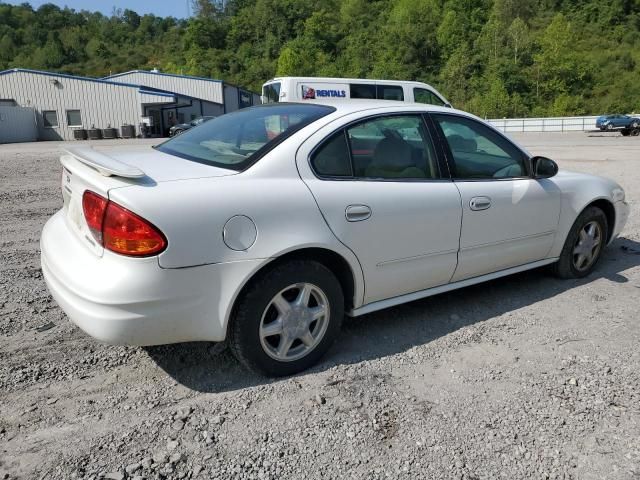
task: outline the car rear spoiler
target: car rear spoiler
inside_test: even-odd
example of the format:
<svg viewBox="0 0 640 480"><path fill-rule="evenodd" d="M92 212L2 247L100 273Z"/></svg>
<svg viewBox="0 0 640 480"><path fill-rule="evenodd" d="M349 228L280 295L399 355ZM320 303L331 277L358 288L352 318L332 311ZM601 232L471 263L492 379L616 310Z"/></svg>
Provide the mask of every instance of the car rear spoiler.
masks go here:
<svg viewBox="0 0 640 480"><path fill-rule="evenodd" d="M62 150L77 160L95 169L103 176L117 176L127 178L140 178L146 176L145 172L134 166L122 162L102 153L97 151L90 147L66 147Z"/></svg>

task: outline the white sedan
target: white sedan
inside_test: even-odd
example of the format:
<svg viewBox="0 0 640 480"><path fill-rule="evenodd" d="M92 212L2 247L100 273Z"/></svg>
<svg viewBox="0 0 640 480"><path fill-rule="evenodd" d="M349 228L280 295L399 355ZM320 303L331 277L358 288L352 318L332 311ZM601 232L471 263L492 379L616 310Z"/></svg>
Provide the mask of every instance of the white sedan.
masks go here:
<svg viewBox="0 0 640 480"><path fill-rule="evenodd" d="M532 156L482 120L464 112L435 106L378 101L333 104L285 103L255 107L218 117L150 150L103 154L86 147L71 149L61 157L64 206L45 225L41 240L43 275L54 298L73 321L88 334L104 342L133 345L227 340L236 357L249 368L267 375L290 375L316 363L338 335L344 314L354 316L549 264L561 278L585 277L593 270L605 246L621 232L630 211L622 189L614 181L590 175L560 171L551 159Z"/></svg>

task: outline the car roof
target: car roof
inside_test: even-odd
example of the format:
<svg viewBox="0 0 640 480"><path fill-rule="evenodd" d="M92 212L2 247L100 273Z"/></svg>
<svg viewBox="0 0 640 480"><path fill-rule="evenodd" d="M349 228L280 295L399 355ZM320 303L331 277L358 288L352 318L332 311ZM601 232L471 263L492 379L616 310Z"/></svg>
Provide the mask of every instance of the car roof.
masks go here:
<svg viewBox="0 0 640 480"><path fill-rule="evenodd" d="M437 113L454 113L475 118L479 118L471 114L454 108L421 103L417 103L389 100L376 100L372 99L352 100L337 100L333 101L329 99L321 100L316 99L314 100L306 100L303 102L290 102L293 104L305 105L306 104L312 104L329 106L335 109L335 113L340 116L358 112L364 112L368 110L378 110L382 109L390 111L406 112L411 111L425 111ZM280 103L275 103L270 105L277 105Z"/></svg>
<svg viewBox="0 0 640 480"><path fill-rule="evenodd" d="M312 77L285 76L281 77L276 77L265 82L265 85L273 82L282 82L280 81L291 79L304 82L327 83L382 83L403 84L419 86L427 85L431 87L431 85L425 82L405 80L381 79L348 78L334 77Z"/></svg>

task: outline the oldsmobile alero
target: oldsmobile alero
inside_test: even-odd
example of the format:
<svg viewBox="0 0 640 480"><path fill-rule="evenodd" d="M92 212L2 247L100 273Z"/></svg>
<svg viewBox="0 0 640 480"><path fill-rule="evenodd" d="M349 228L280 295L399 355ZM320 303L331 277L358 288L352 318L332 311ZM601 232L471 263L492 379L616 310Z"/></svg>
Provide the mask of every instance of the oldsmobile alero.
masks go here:
<svg viewBox="0 0 640 480"><path fill-rule="evenodd" d="M245 109L213 119L151 149L102 153L87 147L70 148L61 158L64 207L46 223L41 237L42 269L50 292L71 320L92 337L114 344L147 345L189 341L228 341L236 357L247 366L266 375L288 375L317 363L337 336L345 313L354 316L548 264L562 278L584 277L593 270L605 246L621 232L629 211L622 188L610 179L560 170L551 159L532 155L485 122L469 114L449 108L384 101L338 103L279 103Z"/></svg>

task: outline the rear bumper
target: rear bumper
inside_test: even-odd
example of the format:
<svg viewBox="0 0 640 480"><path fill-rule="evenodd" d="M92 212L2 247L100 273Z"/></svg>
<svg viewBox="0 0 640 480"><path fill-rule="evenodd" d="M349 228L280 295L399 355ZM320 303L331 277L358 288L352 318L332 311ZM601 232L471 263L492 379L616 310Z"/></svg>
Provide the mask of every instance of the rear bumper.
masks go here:
<svg viewBox="0 0 640 480"><path fill-rule="evenodd" d="M190 341L221 341L225 339L227 321L237 293L246 280L259 266L259 260L208 265L178 269L163 269L158 264L157 258L129 258L105 251L102 257L95 256L68 228L60 211L48 221L43 230L41 240L41 261L44 278L51 294L72 321L89 335L105 343L133 345L152 345Z"/></svg>

